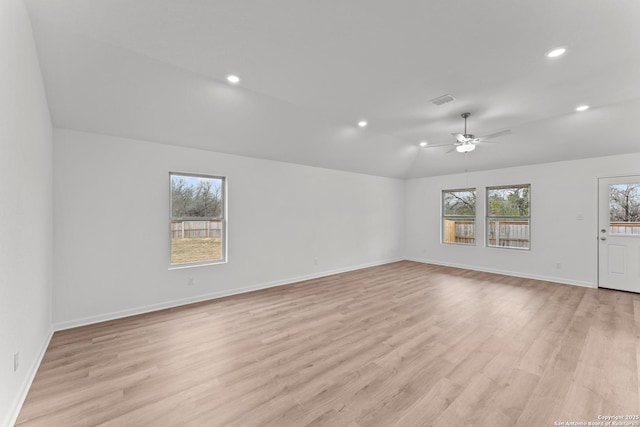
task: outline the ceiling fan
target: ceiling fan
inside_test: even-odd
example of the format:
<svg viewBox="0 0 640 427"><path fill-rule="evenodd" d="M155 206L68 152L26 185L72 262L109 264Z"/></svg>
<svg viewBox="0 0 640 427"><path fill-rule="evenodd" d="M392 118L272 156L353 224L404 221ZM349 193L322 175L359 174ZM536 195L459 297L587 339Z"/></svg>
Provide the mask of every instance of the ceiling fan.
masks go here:
<svg viewBox="0 0 640 427"><path fill-rule="evenodd" d="M505 130L484 136L478 137L472 134L467 133L467 119L470 115L469 111L461 114L465 121L464 128L464 133L453 133L452 135L456 138L456 142L453 144L453 148L446 153L454 151L454 150L461 153L467 153L473 151L478 143L491 142L495 141L487 141L487 140L510 134L511 134L511 130ZM427 148L432 147L445 146L452 145L452 144L440 144L438 145L428 145Z"/></svg>

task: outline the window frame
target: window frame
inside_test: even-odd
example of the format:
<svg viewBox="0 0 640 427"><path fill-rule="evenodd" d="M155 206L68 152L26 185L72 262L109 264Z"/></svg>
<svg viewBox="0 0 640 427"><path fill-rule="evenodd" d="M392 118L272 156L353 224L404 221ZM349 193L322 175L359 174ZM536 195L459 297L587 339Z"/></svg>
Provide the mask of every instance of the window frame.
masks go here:
<svg viewBox="0 0 640 427"><path fill-rule="evenodd" d="M169 231L168 235L169 239L169 249L168 258L169 270L206 266L228 263L227 246L228 237L227 228L227 176L198 173L171 171L169 173L169 222L168 220ZM198 261L183 263L171 263L172 243L172 222L177 220L190 221L221 221L221 259L217 259ZM220 217L173 217L173 200L172 177L177 176L192 178L201 178L212 179L221 181L221 197L222 205Z"/></svg>
<svg viewBox="0 0 640 427"><path fill-rule="evenodd" d="M441 190L441 218L440 225L441 229L440 238L441 244L464 246L477 246L478 235L477 230L477 188L473 187L468 188L446 189ZM448 215L445 211L445 193L452 193L455 192L473 192L475 196L474 215ZM473 243L453 242L449 242L445 240L445 234L446 230L445 223L446 219L453 219L472 220L474 225L474 230Z"/></svg>
<svg viewBox="0 0 640 427"><path fill-rule="evenodd" d="M490 248L525 251L530 251L532 244L532 227L531 214L532 210L531 197L531 184L516 184L512 185L487 186L485 189L485 208L486 212L485 221L485 247ZM491 190L514 189L517 188L528 188L528 216L509 216L491 215L490 210L490 202L489 193ZM491 229L490 224L493 221L498 221L503 220L507 221L512 220L522 220L527 219L528 233L528 243L527 247L507 246L503 246L490 243L491 239L489 235Z"/></svg>

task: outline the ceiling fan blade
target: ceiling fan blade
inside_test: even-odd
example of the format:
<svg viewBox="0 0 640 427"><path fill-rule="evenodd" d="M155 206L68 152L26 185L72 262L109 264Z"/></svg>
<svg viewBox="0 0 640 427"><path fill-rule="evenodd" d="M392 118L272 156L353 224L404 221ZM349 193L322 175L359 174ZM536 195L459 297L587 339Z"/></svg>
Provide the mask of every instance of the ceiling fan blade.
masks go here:
<svg viewBox="0 0 640 427"><path fill-rule="evenodd" d="M509 130L505 130L498 132L491 134L490 134L476 138L480 141L486 141L487 139L491 139L511 134L512 132Z"/></svg>
<svg viewBox="0 0 640 427"><path fill-rule="evenodd" d="M467 139L463 134L455 133L453 134L452 134L457 140L458 141L462 143L467 141Z"/></svg>
<svg viewBox="0 0 640 427"><path fill-rule="evenodd" d="M447 143L445 144L429 144L422 148L433 148L437 147L450 146L455 144Z"/></svg>
<svg viewBox="0 0 640 427"><path fill-rule="evenodd" d="M447 154L450 153L456 150L457 147L455 146L453 147L449 150L445 153Z"/></svg>

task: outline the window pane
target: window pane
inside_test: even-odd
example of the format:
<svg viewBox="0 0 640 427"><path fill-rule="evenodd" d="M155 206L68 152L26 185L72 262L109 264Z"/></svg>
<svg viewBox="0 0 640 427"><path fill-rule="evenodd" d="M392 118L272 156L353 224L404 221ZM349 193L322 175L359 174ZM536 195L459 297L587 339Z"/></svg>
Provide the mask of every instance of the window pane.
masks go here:
<svg viewBox="0 0 640 427"><path fill-rule="evenodd" d="M454 218L446 217L443 225L444 231L443 242L448 243L468 244L472 245L475 244L475 220L467 218Z"/></svg>
<svg viewBox="0 0 640 427"><path fill-rule="evenodd" d="M513 218L511 219L488 219L488 245L493 246L513 248L522 248L529 249L530 234L529 219L522 219Z"/></svg>
<svg viewBox="0 0 640 427"><path fill-rule="evenodd" d="M529 216L529 186L518 186L516 187L487 189L488 203L488 216L514 217L521 216Z"/></svg>
<svg viewBox="0 0 640 427"><path fill-rule="evenodd" d="M219 261L224 259L225 222L224 217L224 178L175 174L171 173L170 177L171 185L171 203L170 216L171 252L170 261L171 265L180 264Z"/></svg>
<svg viewBox="0 0 640 427"><path fill-rule="evenodd" d="M636 235L640 236L640 184L617 184L609 187L610 230L610 234L627 235Z"/></svg>
<svg viewBox="0 0 640 427"><path fill-rule="evenodd" d="M469 189L467 190L443 191L443 214L446 216L452 215L457 216L463 216L467 215L475 217L476 207L476 191Z"/></svg>
<svg viewBox="0 0 640 427"><path fill-rule="evenodd" d="M195 218L202 217L221 218L223 210L222 207L222 178L180 175L171 174L171 218Z"/></svg>
<svg viewBox="0 0 640 427"><path fill-rule="evenodd" d="M204 236L200 237L189 237L195 231L202 234L202 229L191 228L198 225L193 224L200 221L192 221L176 222L172 221L172 236L177 236L171 238L171 264L178 264L213 261L218 261L223 259L222 252L222 246L223 230L220 223L211 222L211 233L209 237ZM181 237L181 228L184 224L186 237ZM214 227L219 224L219 228Z"/></svg>

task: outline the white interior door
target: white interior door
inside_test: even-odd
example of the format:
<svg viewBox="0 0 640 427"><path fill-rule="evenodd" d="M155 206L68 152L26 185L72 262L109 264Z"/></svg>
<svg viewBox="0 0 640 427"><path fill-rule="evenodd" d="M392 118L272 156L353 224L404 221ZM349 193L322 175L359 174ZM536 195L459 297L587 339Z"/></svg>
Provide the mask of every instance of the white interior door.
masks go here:
<svg viewBox="0 0 640 427"><path fill-rule="evenodd" d="M598 253L599 263L599 287L635 292L640 294L640 176L599 178L599 222L598 233L599 249Z"/></svg>

